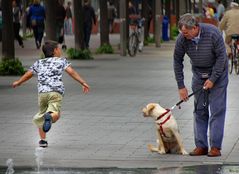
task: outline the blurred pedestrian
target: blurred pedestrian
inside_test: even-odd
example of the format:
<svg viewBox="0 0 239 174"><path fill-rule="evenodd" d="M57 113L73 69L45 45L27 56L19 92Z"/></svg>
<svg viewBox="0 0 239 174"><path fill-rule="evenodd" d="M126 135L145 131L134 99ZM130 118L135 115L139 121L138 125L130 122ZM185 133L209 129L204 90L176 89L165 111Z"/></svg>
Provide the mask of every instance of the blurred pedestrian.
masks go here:
<svg viewBox="0 0 239 174"><path fill-rule="evenodd" d="M110 1L108 4L108 18L109 28L109 32L112 33L113 31L113 26L114 20L116 16L116 9L113 3L113 2Z"/></svg>
<svg viewBox="0 0 239 174"><path fill-rule="evenodd" d="M20 9L17 5L16 1L14 0L12 2L13 19L14 35L18 42L21 47L24 48L24 46L22 38L19 33L20 31L20 17L21 19Z"/></svg>
<svg viewBox="0 0 239 174"><path fill-rule="evenodd" d="M96 24L96 17L94 9L90 4L89 0L84 0L83 12L84 16L84 38L85 48L87 49L89 48L89 44L92 28L92 24L93 22L95 26Z"/></svg>
<svg viewBox="0 0 239 174"><path fill-rule="evenodd" d="M137 11L135 7L131 1L129 1L128 4L128 14L129 16L133 15L137 15Z"/></svg>
<svg viewBox="0 0 239 174"><path fill-rule="evenodd" d="M56 36L58 43L62 44L64 40L64 23L66 15L66 11L63 5L63 0L58 0L58 2L56 6Z"/></svg>
<svg viewBox="0 0 239 174"><path fill-rule="evenodd" d="M66 35L71 35L73 34L72 25L72 14L71 5L72 5L71 1L68 1L67 4L66 11L65 26L65 30L64 30Z"/></svg>
<svg viewBox="0 0 239 174"><path fill-rule="evenodd" d="M232 56L231 51L230 44L231 46L231 40L232 42L231 36L234 34L239 34L239 4L234 2L231 2L230 7L232 8L225 12L225 13L219 25L219 27L221 31L225 31L225 40L227 51L228 56L230 57Z"/></svg>
<svg viewBox="0 0 239 174"><path fill-rule="evenodd" d="M153 17L152 10L152 9L149 3L147 2L146 1L144 9L145 11L145 16L144 16L146 19L147 25L144 26L148 28L146 28L147 33L145 33L147 38L148 36L149 38L150 25Z"/></svg>
<svg viewBox="0 0 239 174"><path fill-rule="evenodd" d="M45 27L44 23L45 19L45 8L40 4L40 0L34 0L33 3L34 4L30 6L29 13L30 18L35 40L35 43L38 50L41 46L42 40L44 33Z"/></svg>
<svg viewBox="0 0 239 174"><path fill-rule="evenodd" d="M216 17L218 21L222 21L221 20L224 14L225 10L225 8L222 2L220 1L222 0L216 0L218 4L217 7Z"/></svg>
<svg viewBox="0 0 239 174"><path fill-rule="evenodd" d="M31 35L32 30L31 21L31 17L29 13L30 8L32 4L33 3L29 3L29 4L26 9L26 26L28 30L28 31Z"/></svg>
<svg viewBox="0 0 239 174"><path fill-rule="evenodd" d="M194 94L194 139L196 147L190 154L192 156L197 156L206 155L210 157L214 157L221 156L221 151L224 132L224 127L226 111L228 76L228 60L222 35L218 28L210 24L199 23L195 16L188 13L181 16L178 24L180 32L179 36L177 38L174 53L174 70L178 88L179 95L181 100L185 101L189 100L188 91L184 83L184 70L183 72L184 64L183 65L185 53L190 58L190 62L192 66L192 91L199 91Z"/></svg>

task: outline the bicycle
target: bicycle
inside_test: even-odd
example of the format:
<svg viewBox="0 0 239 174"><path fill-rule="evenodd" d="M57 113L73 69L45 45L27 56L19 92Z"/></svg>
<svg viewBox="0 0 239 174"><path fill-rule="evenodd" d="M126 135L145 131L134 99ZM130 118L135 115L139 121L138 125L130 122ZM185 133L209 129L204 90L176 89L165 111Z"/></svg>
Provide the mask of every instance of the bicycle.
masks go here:
<svg viewBox="0 0 239 174"><path fill-rule="evenodd" d="M142 50L140 49L139 48L140 43L141 45L141 40L139 39L141 34L143 25L144 19L135 19L134 21L133 19L130 25L129 24L130 28L130 35L128 41L128 53L131 57L135 56L138 50Z"/></svg>
<svg viewBox="0 0 239 174"><path fill-rule="evenodd" d="M232 55L231 53L231 56L229 58L229 72L231 75L234 67L234 69L236 74L238 75L239 73L239 34L234 34L231 36L232 40L232 44L230 46Z"/></svg>

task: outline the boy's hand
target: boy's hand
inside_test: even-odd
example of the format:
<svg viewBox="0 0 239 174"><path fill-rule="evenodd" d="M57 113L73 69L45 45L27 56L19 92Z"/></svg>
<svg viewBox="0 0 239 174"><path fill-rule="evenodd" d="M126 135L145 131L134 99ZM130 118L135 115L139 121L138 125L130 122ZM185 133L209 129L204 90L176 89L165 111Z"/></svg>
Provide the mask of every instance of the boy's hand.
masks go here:
<svg viewBox="0 0 239 174"><path fill-rule="evenodd" d="M20 78L20 79L12 83L12 87L14 88L21 85L23 83L28 80L33 76L33 72L29 70Z"/></svg>
<svg viewBox="0 0 239 174"><path fill-rule="evenodd" d="M20 85L19 81L16 81L12 83L12 87L14 88L18 86L20 86Z"/></svg>
<svg viewBox="0 0 239 174"><path fill-rule="evenodd" d="M89 85L87 83L83 83L82 85L83 89L83 93L88 93L90 89Z"/></svg>

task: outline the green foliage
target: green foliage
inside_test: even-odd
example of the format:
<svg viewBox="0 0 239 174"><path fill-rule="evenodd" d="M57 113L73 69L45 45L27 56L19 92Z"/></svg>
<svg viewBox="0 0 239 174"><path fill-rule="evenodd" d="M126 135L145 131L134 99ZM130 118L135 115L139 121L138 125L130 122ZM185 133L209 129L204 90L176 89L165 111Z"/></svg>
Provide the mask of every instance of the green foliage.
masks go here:
<svg viewBox="0 0 239 174"><path fill-rule="evenodd" d="M171 29L171 31L173 39L176 39L177 35L178 37L179 31L177 26L172 26Z"/></svg>
<svg viewBox="0 0 239 174"><path fill-rule="evenodd" d="M72 59L76 59L87 60L94 59L92 56L91 52L89 51L91 50L86 49L82 50L78 50L73 48L68 48L66 52L69 58Z"/></svg>
<svg viewBox="0 0 239 174"><path fill-rule="evenodd" d="M0 75L23 75L26 71L22 65L22 64L19 59L15 58L17 59L3 59L0 63Z"/></svg>
<svg viewBox="0 0 239 174"><path fill-rule="evenodd" d="M113 54L114 52L114 51L111 45L109 44L103 44L103 45L98 48L97 47L96 53L99 54L105 54L103 53L109 54Z"/></svg>
<svg viewBox="0 0 239 174"><path fill-rule="evenodd" d="M40 59L45 59L45 56L43 52L40 54Z"/></svg>
<svg viewBox="0 0 239 174"><path fill-rule="evenodd" d="M154 37L150 37L150 36L146 38L144 42L144 45L147 45L151 43L155 43L155 38Z"/></svg>
<svg viewBox="0 0 239 174"><path fill-rule="evenodd" d="M33 32L29 32L27 33L23 36L24 41L25 40L26 40L30 38L33 38L34 36Z"/></svg>

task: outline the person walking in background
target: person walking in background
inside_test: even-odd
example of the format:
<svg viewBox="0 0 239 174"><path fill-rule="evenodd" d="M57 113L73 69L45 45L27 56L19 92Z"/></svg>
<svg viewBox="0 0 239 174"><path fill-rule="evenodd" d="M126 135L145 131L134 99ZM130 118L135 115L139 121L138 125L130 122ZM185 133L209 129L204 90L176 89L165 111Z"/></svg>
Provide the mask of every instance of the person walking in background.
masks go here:
<svg viewBox="0 0 239 174"><path fill-rule="evenodd" d="M113 2L110 1L108 4L108 18L109 28L109 32L112 33L113 31L113 26L114 20L117 15L116 14L116 9L113 3Z"/></svg>
<svg viewBox="0 0 239 174"><path fill-rule="evenodd" d="M221 20L224 14L225 10L225 8L221 1L222 0L216 0L218 4L217 9L216 17L218 21L222 21Z"/></svg>
<svg viewBox="0 0 239 174"><path fill-rule="evenodd" d="M21 15L20 13L20 9L17 5L16 1L14 0L12 2L13 19L14 35L18 42L20 47L24 48L24 46L22 38L19 34L20 30L20 19Z"/></svg>
<svg viewBox="0 0 239 174"><path fill-rule="evenodd" d="M26 9L26 26L28 30L29 33L33 32L32 31L31 21L31 17L29 13L30 8L32 4L30 2Z"/></svg>
<svg viewBox="0 0 239 174"><path fill-rule="evenodd" d="M65 29L65 34L67 35L71 35L73 34L72 25L72 14L71 5L72 5L71 1L68 1L67 3L66 12L65 27L64 31Z"/></svg>
<svg viewBox="0 0 239 174"><path fill-rule="evenodd" d="M96 13L98 24L98 33L100 33L100 8L98 8Z"/></svg>
<svg viewBox="0 0 239 174"><path fill-rule="evenodd" d="M133 15L137 15L137 11L134 5L133 5L131 1L129 1L128 4L128 12L129 16Z"/></svg>
<svg viewBox="0 0 239 174"><path fill-rule="evenodd" d="M189 100L188 91L184 83L183 63L185 54L190 58L190 62L192 66L192 89L194 92L200 90L200 91L194 94L194 137L196 148L189 154L192 156L206 155L210 157L214 157L221 156L221 151L224 132L224 127L226 111L228 76L228 60L222 35L218 28L210 24L198 23L196 17L188 13L180 17L178 24L180 32L176 41L174 52L174 71L179 93L180 99L185 101ZM208 151L210 147L210 151Z"/></svg>
<svg viewBox="0 0 239 174"><path fill-rule="evenodd" d="M225 42L227 50L227 53L230 58L232 56L230 47L232 39L231 40L231 35L235 34L239 34L239 4L234 2L231 2L230 7L232 8L225 12L225 13L219 25L219 27L221 31L225 31Z"/></svg>
<svg viewBox="0 0 239 174"><path fill-rule="evenodd" d="M13 88L19 86L26 81L32 78L35 73L38 77L38 92L39 112L34 116L33 121L37 126L38 128L40 138L39 145L41 147L47 147L48 143L46 139L46 133L50 130L52 123L55 123L60 117L61 105L65 89L62 80L63 71L65 71L75 80L79 82L82 86L84 93L88 93L90 88L84 79L73 69L71 65L66 58L62 57L62 53L60 48L57 42L51 41L46 41L42 48L45 58L40 60L36 61L24 75L18 80L12 83Z"/></svg>
<svg viewBox="0 0 239 174"><path fill-rule="evenodd" d="M34 0L33 3L34 4L30 6L29 13L30 18L35 40L35 43L38 50L41 46L42 39L44 34L45 24L44 26L45 16L45 8L40 4L40 0Z"/></svg>
<svg viewBox="0 0 239 174"><path fill-rule="evenodd" d="M95 26L96 24L96 17L95 12L93 8L90 4L89 0L84 0L83 12L84 16L84 22L83 20L84 24L83 23L84 27L84 38L85 48L87 49L89 48L89 44L92 28L92 24L93 22Z"/></svg>
<svg viewBox="0 0 239 174"><path fill-rule="evenodd" d="M146 19L147 23L147 33L144 34L147 34L149 37L150 25L153 17L152 10L152 9L149 3L147 2L146 1L145 12L146 16L145 17L147 20Z"/></svg>
<svg viewBox="0 0 239 174"><path fill-rule="evenodd" d="M64 23L66 15L66 11L63 5L63 0L58 0L58 2L56 6L56 36L58 43L62 44L64 40Z"/></svg>

